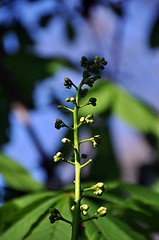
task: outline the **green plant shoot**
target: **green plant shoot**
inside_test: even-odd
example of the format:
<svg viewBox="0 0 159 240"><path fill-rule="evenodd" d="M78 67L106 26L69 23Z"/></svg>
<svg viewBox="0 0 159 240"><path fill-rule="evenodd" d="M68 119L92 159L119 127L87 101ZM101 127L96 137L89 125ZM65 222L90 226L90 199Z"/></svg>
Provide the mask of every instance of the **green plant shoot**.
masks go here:
<svg viewBox="0 0 159 240"><path fill-rule="evenodd" d="M85 143L83 142L91 141L94 147L97 147L101 140L100 135L96 135L88 139L79 140L79 131L80 127L84 124L93 124L94 122L92 114L88 114L85 118L84 116L79 119L79 113L80 109L88 105L96 106L97 99L92 97L88 101L81 105L80 104L80 98L83 98L87 95L88 89L87 87L92 87L97 80L101 78L99 71L104 69L108 62L104 58L100 58L97 56L93 62L89 62L87 58L83 56L81 60L81 65L84 69L81 82L77 87L69 78L64 78L64 85L67 89L71 89L73 86L76 90L76 97L65 98L67 103L73 103L74 107L73 109L66 106L60 105L56 108L67 110L71 112L73 116L73 126L69 126L64 123L61 119L56 119L55 128L59 130L64 127L69 128L73 133L73 141L67 138L63 138L62 141L65 144L71 144L73 148L74 152L74 158L70 160L65 159L65 156L59 151L54 157L54 162L63 161L73 165L75 169L75 179L74 200L74 204L71 208L73 215L73 219L69 220L65 219L56 208L49 208L50 215L49 219L52 224L60 220L64 221L72 226L72 240L78 240L80 224L86 221L94 219L98 219L98 217L102 217L106 215L107 209L101 206L93 216L88 218L87 215L89 208L90 207L86 204L81 205L81 199L83 198L86 191L92 191L97 196L101 196L104 190L105 190L103 182L99 182L92 186L85 189L81 189L81 170L87 165L92 162L92 159L87 160L84 164L81 164L81 159L86 159L88 155L84 154L80 154L80 144Z"/></svg>

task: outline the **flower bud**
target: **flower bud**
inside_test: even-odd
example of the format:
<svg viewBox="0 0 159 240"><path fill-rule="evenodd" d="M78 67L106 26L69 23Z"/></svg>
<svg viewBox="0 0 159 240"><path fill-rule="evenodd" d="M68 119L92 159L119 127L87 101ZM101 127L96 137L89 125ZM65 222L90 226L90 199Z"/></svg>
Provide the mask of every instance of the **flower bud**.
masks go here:
<svg viewBox="0 0 159 240"><path fill-rule="evenodd" d="M80 120L80 122L84 123L85 122L85 118L83 117L81 117Z"/></svg>
<svg viewBox="0 0 159 240"><path fill-rule="evenodd" d="M90 119L90 123L93 124L94 122L94 120L92 119Z"/></svg>
<svg viewBox="0 0 159 240"><path fill-rule="evenodd" d="M60 119L56 119L55 126L55 128L59 130L61 127L64 127L64 124L62 120Z"/></svg>
<svg viewBox="0 0 159 240"><path fill-rule="evenodd" d="M89 100L89 104L93 104L91 105L96 106L96 103L97 99L95 98L90 98Z"/></svg>
<svg viewBox="0 0 159 240"><path fill-rule="evenodd" d="M82 56L81 60L80 64L81 62L81 67L82 67L86 68L88 65L88 59L84 56Z"/></svg>
<svg viewBox="0 0 159 240"><path fill-rule="evenodd" d="M59 211L55 208L51 208L50 207L49 212L51 215L49 217L51 223L53 223L57 220L63 219L62 218L62 217Z"/></svg>
<svg viewBox="0 0 159 240"><path fill-rule="evenodd" d="M93 114L90 114L85 118L89 119L93 118Z"/></svg>
<svg viewBox="0 0 159 240"><path fill-rule="evenodd" d="M62 155L61 151L60 153L59 151L56 155L57 157L61 157Z"/></svg>
<svg viewBox="0 0 159 240"><path fill-rule="evenodd" d="M107 208L103 207L101 207L97 210L97 214L100 218L101 217L105 216L107 212Z"/></svg>
<svg viewBox="0 0 159 240"><path fill-rule="evenodd" d="M64 139L60 140L64 143L70 143L71 142L70 139L66 138L62 138Z"/></svg>
<svg viewBox="0 0 159 240"><path fill-rule="evenodd" d="M82 210L82 213L85 217L88 213L88 212L84 210L83 212Z"/></svg>
<svg viewBox="0 0 159 240"><path fill-rule="evenodd" d="M58 110L59 108L59 110L63 108L63 106L62 105L58 105L57 108Z"/></svg>
<svg viewBox="0 0 159 240"><path fill-rule="evenodd" d="M82 211L85 210L83 211L88 211L89 207L87 204L84 204L80 206L80 210Z"/></svg>
<svg viewBox="0 0 159 240"><path fill-rule="evenodd" d="M73 96L72 98L71 96L70 101L74 103L76 100Z"/></svg>
<svg viewBox="0 0 159 240"><path fill-rule="evenodd" d="M103 191L101 190L103 189L99 189L95 191L94 190L94 194L97 196L102 196Z"/></svg>
<svg viewBox="0 0 159 240"><path fill-rule="evenodd" d="M104 183L102 182L98 182L95 186L95 190L96 188L100 188L104 189Z"/></svg>
<svg viewBox="0 0 159 240"><path fill-rule="evenodd" d="M75 210L75 206L74 204L71 208L71 211L74 211Z"/></svg>
<svg viewBox="0 0 159 240"><path fill-rule="evenodd" d="M70 102L70 98L66 98L65 100L66 102Z"/></svg>
<svg viewBox="0 0 159 240"><path fill-rule="evenodd" d="M88 158L87 157L87 155L85 154L81 154L81 158L84 159Z"/></svg>
<svg viewBox="0 0 159 240"><path fill-rule="evenodd" d="M60 152L58 152L54 157L54 162L57 162L61 160L64 161L64 158L62 153Z"/></svg>
<svg viewBox="0 0 159 240"><path fill-rule="evenodd" d="M90 120L86 118L85 120L88 125L90 122Z"/></svg>

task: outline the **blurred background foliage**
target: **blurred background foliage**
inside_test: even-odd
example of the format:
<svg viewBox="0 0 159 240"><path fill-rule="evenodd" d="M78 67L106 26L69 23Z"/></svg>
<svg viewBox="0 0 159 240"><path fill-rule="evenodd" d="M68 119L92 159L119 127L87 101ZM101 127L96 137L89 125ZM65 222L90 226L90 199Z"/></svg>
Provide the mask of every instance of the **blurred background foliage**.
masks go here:
<svg viewBox="0 0 159 240"><path fill-rule="evenodd" d="M136 64L133 58L130 63L135 65L133 72L125 72L123 77L135 87L131 89L119 77L124 69L120 66L124 57L124 30L128 24L129 20L128 16L135 5L133 0L129 2L125 1L101 0L96 1L82 0L75 3L71 1L61 1L24 0L20 3L16 0L1 0L0 5L0 145L1 149L0 160L0 172L2 176L1 199L2 203L15 197L23 196L27 193L56 189L73 180L72 168L58 164L57 167L53 164L52 157L58 149L70 157L71 151L68 146L60 145L60 138L65 136L72 137L70 132L62 130L61 136L57 136L53 121L59 116L56 110L56 104L64 104L64 97L75 92L67 92L62 85L62 77L74 77L76 82L80 79L81 69L79 65L81 55L85 55L91 60L97 55L105 57L108 62L108 67L102 75L102 80L90 90L87 97L96 97L98 101L97 107L93 108L89 106L81 110L81 116L86 115L90 112L95 115L95 125L82 129L80 138L84 138L93 134L101 134L102 138L101 145L95 150L89 145L80 149L94 159L92 166L83 173L83 180L98 181L112 181L127 180L124 173L132 170L134 178L130 178L131 182L138 183L151 187L150 191L144 188L142 200L140 189L134 185L118 184L110 188L110 193L102 197L114 214L118 216L123 222L118 223L110 217L109 221L104 224L112 227L111 222L116 225L120 224L123 231L130 231L122 224L127 223L143 236L132 235L126 238L121 233L121 239L152 239L153 234L159 231L155 223L159 215L155 211L159 206L157 202L159 198L159 165L158 161L159 155L159 144L158 139L159 135L158 100L151 101L147 91L144 96L144 89L134 73L138 73L140 66L149 63L143 75L141 70L139 75L144 82L144 86L159 91L159 85L155 82L159 75L158 70L154 71L152 83L148 73L146 76L147 68L150 72L153 67L150 62L153 57L148 58L146 54L158 56L159 38L159 6L157 1L139 0L139 7L146 3L147 10L151 5L152 17L147 31L146 42L147 52L138 51L138 46L134 41L133 52L142 56ZM120 139L118 140L112 129L112 119L119 119L147 144L136 151L146 151L146 147L151 150L147 160L136 163L130 162L134 158L126 159L127 162L120 160L124 154L119 151ZM36 179L30 176L23 163L23 154L22 150L15 154L11 155L6 149L7 144L13 141L12 137L13 131L12 118L16 119L17 126L22 125L25 130L23 134L28 135L32 143L29 146L39 153L34 157L38 167L43 174ZM22 217L27 208L21 205L18 199L1 208L2 217L6 207L13 208L17 221L23 221ZM40 108L41 114L45 116L47 109L51 109L53 118L49 120L51 124L51 144L49 144L50 134L42 117L37 114ZM131 139L125 135L124 143L132 148L129 155L135 154L135 149L131 145ZM26 239L35 239L36 230L34 225L33 237L29 237L29 227L23 232ZM1 224L1 230L6 230L6 226L12 226L11 220L5 219ZM49 200L51 195L47 191L43 197L38 199L38 206L43 203L45 199ZM33 207L37 200L33 194L32 202L28 202L28 211L32 211ZM130 35L138 35L138 18ZM44 133L40 132L32 118L33 113ZM61 116L71 123L70 115L63 111ZM91 232L94 227L88 224L87 237L91 237ZM96 16L99 10L107 16L107 18ZM37 224L43 224L45 213ZM35 94L40 85L40 96ZM20 165L14 158L18 154ZM110 235L103 239L116 239ZM32 163L28 156L27 165L28 166ZM132 55L127 54L126 61L130 59ZM148 207L150 215L143 211ZM143 200L149 195L151 195L148 201ZM100 36L100 32L105 31L105 35ZM45 82L49 90L45 91ZM47 141L43 145L42 137ZM27 144L24 137L22 144ZM89 40L93 46L89 48ZM151 97L155 96L152 89ZM37 99L43 94L42 100ZM46 145L51 145L49 151ZM155 220L150 222L150 216ZM30 175L34 176L33 169ZM127 199L122 202L125 195ZM55 36L50 32L55 31ZM19 140L14 139L14 144ZM12 228L15 232L16 225ZM145 13L141 11L141 17ZM46 101L42 101L46 95ZM105 48L102 46L107 42ZM83 32L78 29L83 28ZM42 179L40 184L38 179ZM22 234L18 239L22 239ZM154 15L152 9L155 9Z"/></svg>

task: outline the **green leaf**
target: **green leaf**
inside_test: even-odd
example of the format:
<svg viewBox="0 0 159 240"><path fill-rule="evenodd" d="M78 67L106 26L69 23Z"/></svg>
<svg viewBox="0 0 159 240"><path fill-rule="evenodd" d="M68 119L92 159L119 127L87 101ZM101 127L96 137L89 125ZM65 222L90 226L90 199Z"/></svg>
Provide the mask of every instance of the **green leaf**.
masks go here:
<svg viewBox="0 0 159 240"><path fill-rule="evenodd" d="M42 184L35 181L31 178L29 174L24 168L14 161L10 159L1 153L0 154L0 172L3 176L7 184L11 187L17 190L26 191L38 191L43 189L44 187Z"/></svg>
<svg viewBox="0 0 159 240"><path fill-rule="evenodd" d="M125 190L126 192L130 194L132 198L145 204L154 206L159 207L159 193L157 193L150 189L147 189L146 187L138 185L133 184L129 184L123 183L121 184L121 188Z"/></svg>
<svg viewBox="0 0 159 240"><path fill-rule="evenodd" d="M37 83L53 75L59 68L63 66L72 67L73 65L66 59L58 58L46 59L30 54L26 55L23 51L13 56L5 57L4 61L5 65L5 66L8 70L9 74L11 74L12 78L13 81L16 87L16 90L20 98L20 101L24 103L28 108L33 107L33 91Z"/></svg>
<svg viewBox="0 0 159 240"><path fill-rule="evenodd" d="M103 193L103 194L100 198L101 201L105 200L107 202L113 203L114 209L117 208L122 210L123 209L124 211L128 209L138 212L140 212L148 215L148 213L145 209L141 207L136 203L135 203L133 199L125 199L114 194L108 193ZM92 192L86 192L85 195L87 196L94 197L99 200L99 197L97 197L92 193L94 192L90 193Z"/></svg>
<svg viewBox="0 0 159 240"><path fill-rule="evenodd" d="M42 239L49 240L62 240L60 239L70 240L71 236L71 226L67 223L62 221L58 221L53 224L52 225L49 221L48 214L40 223L30 234L26 239L27 240L44 240ZM61 201L54 205L60 212L63 217L69 220L71 220L70 201L69 197L65 196Z"/></svg>
<svg viewBox="0 0 159 240"><path fill-rule="evenodd" d="M0 232L3 232L10 227L16 222L23 217L26 213L27 212L32 210L40 204L50 198L51 198L58 195L57 194L56 192L43 192L39 193L29 194L28 195L21 197L16 198L2 205L4 206L0 207L0 217L1 215L0 222ZM12 213L9 218L7 213Z"/></svg>
<svg viewBox="0 0 159 240"><path fill-rule="evenodd" d="M45 216L46 215L48 214L48 209L51 207L58 201L62 198L63 198L63 195L60 195L53 198L45 200L46 201L39 203L41 204L37 204L37 207L34 203L34 209L30 208L30 212L29 210L25 212L21 218L17 221L6 231L2 234L1 239L4 240L12 239L13 240L21 240L25 238L25 236L28 236L32 231ZM49 223L49 218L48 220L48 225Z"/></svg>
<svg viewBox="0 0 159 240"><path fill-rule="evenodd" d="M88 115L89 112L93 114L103 114L109 109L111 109L112 114L118 115L131 125L135 127L142 132L147 133L151 132L156 135L157 133L156 128L157 130L158 116L153 111L144 104L141 102L135 99L124 90L120 87L114 84L104 81L95 85L93 89L90 89L87 96L87 100L91 97L93 97L97 98L97 105L98 106L94 107L90 105L83 108L80 111L81 116ZM82 100L82 105L86 100Z"/></svg>
<svg viewBox="0 0 159 240"><path fill-rule="evenodd" d="M94 130L92 127L91 131L91 135L93 136L97 134L99 134L101 137L101 142L97 148L96 149L96 153L91 166L90 174L89 179L92 180L98 181L100 175L100 181L111 180L119 179L119 175L120 176L118 163L114 154L112 147L109 131L109 129L103 126L103 128L100 124L100 129L95 128Z"/></svg>
<svg viewBox="0 0 159 240"><path fill-rule="evenodd" d="M94 220L86 222L85 221L86 229L86 234L89 240L115 240L119 239L126 240L146 240L146 238L138 233L133 231L128 225L114 217L113 217L108 214L107 216L100 218L97 219L99 220ZM87 200L87 204L89 205L90 209L89 217L90 216L92 216L96 212L99 207L98 205L91 202L92 201Z"/></svg>
<svg viewBox="0 0 159 240"><path fill-rule="evenodd" d="M159 193L159 180L157 180L151 187L152 190L158 193Z"/></svg>

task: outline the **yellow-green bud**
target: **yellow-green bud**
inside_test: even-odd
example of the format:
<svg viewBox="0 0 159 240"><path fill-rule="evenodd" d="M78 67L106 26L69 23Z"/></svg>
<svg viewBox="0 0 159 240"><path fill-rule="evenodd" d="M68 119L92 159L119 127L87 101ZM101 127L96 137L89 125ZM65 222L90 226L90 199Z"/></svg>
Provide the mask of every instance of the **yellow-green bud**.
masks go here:
<svg viewBox="0 0 159 240"><path fill-rule="evenodd" d="M87 211L88 211L89 207L87 204L84 204L80 206L80 210L84 211L82 210Z"/></svg>
<svg viewBox="0 0 159 240"><path fill-rule="evenodd" d="M75 102L77 100L73 97L71 97L70 100L71 102Z"/></svg>
<svg viewBox="0 0 159 240"><path fill-rule="evenodd" d="M82 210L82 213L85 217L88 213L88 212L84 210L83 212Z"/></svg>
<svg viewBox="0 0 159 240"><path fill-rule="evenodd" d="M71 211L74 211L75 210L75 206L74 204L71 208Z"/></svg>
<svg viewBox="0 0 159 240"><path fill-rule="evenodd" d="M89 119L93 118L93 114L90 114L85 118Z"/></svg>
<svg viewBox="0 0 159 240"><path fill-rule="evenodd" d="M61 157L62 155L61 151L60 153L59 151L56 155L57 157Z"/></svg>
<svg viewBox="0 0 159 240"><path fill-rule="evenodd" d="M103 192L103 190L101 189L97 189L99 190L94 191L94 194L97 196L101 196Z"/></svg>
<svg viewBox="0 0 159 240"><path fill-rule="evenodd" d="M83 117L81 117L80 120L80 122L85 122L85 118Z"/></svg>
<svg viewBox="0 0 159 240"><path fill-rule="evenodd" d="M107 212L107 208L103 207L101 207L97 210L97 214L100 218L101 217L105 216Z"/></svg>
<svg viewBox="0 0 159 240"><path fill-rule="evenodd" d="M87 124L91 122L90 121L89 119L85 119L85 120Z"/></svg>
<svg viewBox="0 0 159 240"><path fill-rule="evenodd" d="M71 142L70 139L66 138L62 138L64 139L60 140L64 143L70 143Z"/></svg>
<svg viewBox="0 0 159 240"><path fill-rule="evenodd" d="M102 188L103 190L104 186L104 183L103 182L99 182L95 185L95 189L100 188Z"/></svg>
<svg viewBox="0 0 159 240"><path fill-rule="evenodd" d="M92 125L94 122L94 121L95 120L91 119L89 120Z"/></svg>
<svg viewBox="0 0 159 240"><path fill-rule="evenodd" d="M66 98L65 100L66 102L70 102L70 98Z"/></svg>

